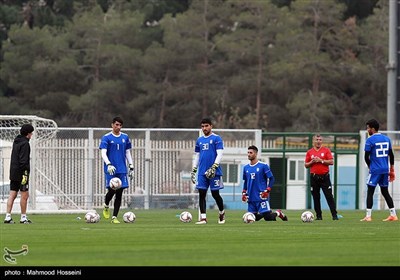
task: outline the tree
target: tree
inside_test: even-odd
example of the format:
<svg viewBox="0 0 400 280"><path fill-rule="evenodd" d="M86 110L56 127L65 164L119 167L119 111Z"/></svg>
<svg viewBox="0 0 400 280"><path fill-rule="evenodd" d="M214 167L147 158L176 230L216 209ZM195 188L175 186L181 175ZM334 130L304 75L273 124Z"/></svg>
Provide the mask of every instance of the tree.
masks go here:
<svg viewBox="0 0 400 280"><path fill-rule="evenodd" d="M351 71L357 67L358 62L355 56L358 45L357 38L354 34L353 27L344 23L342 17L345 6L332 1L323 1L314 0L310 1L298 1L292 2L290 11L288 10L286 16L285 31L278 35L274 54L281 58L273 67L274 78L278 80L287 80L288 88L290 95L286 107L292 122L291 130L297 131L301 130L320 131L332 129L332 115L335 115L338 126L334 128L340 131L353 123L349 116L353 105L351 99L346 93L342 83L343 79L347 74L351 75Z"/></svg>

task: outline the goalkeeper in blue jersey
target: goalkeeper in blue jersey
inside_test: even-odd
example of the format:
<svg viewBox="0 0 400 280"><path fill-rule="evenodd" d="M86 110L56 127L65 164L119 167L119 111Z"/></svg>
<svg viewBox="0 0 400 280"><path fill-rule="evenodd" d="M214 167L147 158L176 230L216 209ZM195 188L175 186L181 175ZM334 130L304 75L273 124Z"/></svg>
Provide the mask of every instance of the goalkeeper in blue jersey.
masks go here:
<svg viewBox="0 0 400 280"><path fill-rule="evenodd" d="M258 153L258 148L252 144L248 149L247 155L250 163L244 166L243 171L243 181L244 181L242 193L242 201L248 204L248 212L252 212L255 216L257 222L263 218L266 221L276 221L276 217L280 218L284 221L288 220L287 216L280 210L273 211L271 210L269 201L270 197L270 192L275 181L273 174L268 164L259 161L257 157Z"/></svg>
<svg viewBox="0 0 400 280"><path fill-rule="evenodd" d="M201 127L203 135L198 138L195 144L195 152L191 177L193 184L196 184L196 188L199 193L200 220L196 224L207 224L206 209L206 196L209 187L212 195L217 205L219 210L219 215L218 224L225 224L225 214L223 200L219 192L220 189L223 189L222 170L219 165L222 158L224 146L222 138L218 135L212 132L212 121L208 117L201 120Z"/></svg>
<svg viewBox="0 0 400 280"><path fill-rule="evenodd" d="M111 122L112 131L107 133L101 138L101 142L99 148L101 151L101 155L104 162L105 184L107 191L104 204L103 215L105 219L110 219L110 213L109 204L115 194L113 214L111 222L115 224L120 223L117 218L121 204L123 190L129 187L127 173L129 174L129 178L132 179L134 170L131 152L132 145L128 135L120 131L123 125L123 120L119 117L115 117ZM121 178L122 184L121 188L115 189L110 188L110 180L114 177ZM128 162L129 167L126 166Z"/></svg>
<svg viewBox="0 0 400 280"><path fill-rule="evenodd" d="M379 130L379 123L374 118L366 122L366 126L369 137L366 141L364 148L364 158L369 170L367 181L366 216L360 221L372 222L373 195L378 184L389 209L390 215L382 221L398 221L398 219L392 198L388 189L389 182L393 182L395 180L394 161L394 155L390 138L378 132Z"/></svg>

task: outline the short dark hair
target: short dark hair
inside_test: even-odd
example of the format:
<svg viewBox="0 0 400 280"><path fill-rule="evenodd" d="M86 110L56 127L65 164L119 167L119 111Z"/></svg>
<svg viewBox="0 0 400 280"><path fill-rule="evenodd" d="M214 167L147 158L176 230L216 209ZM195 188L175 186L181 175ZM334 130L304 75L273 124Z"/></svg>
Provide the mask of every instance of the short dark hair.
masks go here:
<svg viewBox="0 0 400 280"><path fill-rule="evenodd" d="M251 145L247 148L250 149L251 149L257 152L258 154L258 149L255 145Z"/></svg>
<svg viewBox="0 0 400 280"><path fill-rule="evenodd" d="M379 122L376 120L374 119L372 119L368 121L367 120L366 125L370 127L370 128L374 128L376 130L374 131L379 131Z"/></svg>
<svg viewBox="0 0 400 280"><path fill-rule="evenodd" d="M121 123L122 126L123 122L122 118L117 116L118 117L114 117L112 121L112 123L118 122Z"/></svg>
<svg viewBox="0 0 400 280"><path fill-rule="evenodd" d="M201 120L201 124L207 124L212 125L212 121L211 118L204 118Z"/></svg>
<svg viewBox="0 0 400 280"><path fill-rule="evenodd" d="M23 136L27 136L28 134L33 132L34 130L33 126L30 124L23 124L20 130L20 134Z"/></svg>

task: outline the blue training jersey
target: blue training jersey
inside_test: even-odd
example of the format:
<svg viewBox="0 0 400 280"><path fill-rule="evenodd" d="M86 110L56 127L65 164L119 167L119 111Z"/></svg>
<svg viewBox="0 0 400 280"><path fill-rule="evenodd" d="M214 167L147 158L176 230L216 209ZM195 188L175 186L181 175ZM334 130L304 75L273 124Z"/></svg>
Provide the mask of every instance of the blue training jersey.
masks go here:
<svg viewBox="0 0 400 280"><path fill-rule="evenodd" d="M102 136L100 144L99 149L106 149L108 158L113 166L116 168L116 173L127 173L126 156L126 150L132 149L132 145L128 135L125 133L121 133L120 135L116 136L110 132ZM104 162L104 172L107 173L107 166Z"/></svg>
<svg viewBox="0 0 400 280"><path fill-rule="evenodd" d="M385 174L389 172L389 150L392 149L390 138L380 133L376 133L367 138L364 150L366 152L370 152L370 174Z"/></svg>
<svg viewBox="0 0 400 280"><path fill-rule="evenodd" d="M222 151L224 148L223 141L221 137L216 134L212 133L208 136L200 136L197 140L195 146L195 152L199 153L199 159L198 174L204 175L207 170L213 165L217 156L217 150L221 149ZM221 167L219 166L216 171L216 175L223 175Z"/></svg>
<svg viewBox="0 0 400 280"><path fill-rule="evenodd" d="M243 189L247 190L248 199L250 202L259 201L263 201L260 197L260 192L264 191L268 187L269 180L273 180L273 174L268 164L259 161L253 165L248 164L244 166L243 171L243 178L244 182ZM271 184L269 187L273 188Z"/></svg>

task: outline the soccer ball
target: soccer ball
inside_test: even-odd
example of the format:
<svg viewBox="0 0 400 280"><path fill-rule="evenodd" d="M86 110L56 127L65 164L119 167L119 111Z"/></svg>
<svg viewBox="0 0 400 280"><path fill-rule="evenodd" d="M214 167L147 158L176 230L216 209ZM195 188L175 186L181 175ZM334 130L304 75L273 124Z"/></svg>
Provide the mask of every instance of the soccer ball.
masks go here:
<svg viewBox="0 0 400 280"><path fill-rule="evenodd" d="M87 213L86 213L84 218L85 218L86 223L98 223L100 220L100 215L96 212L89 212Z"/></svg>
<svg viewBox="0 0 400 280"><path fill-rule="evenodd" d="M116 190L122 187L122 181L117 177L115 177L111 179L109 183L110 188L114 189L115 190Z"/></svg>
<svg viewBox="0 0 400 280"><path fill-rule="evenodd" d="M129 212L124 213L123 217L123 221L126 223L133 223L136 219L136 217L134 213L129 211Z"/></svg>
<svg viewBox="0 0 400 280"><path fill-rule="evenodd" d="M254 214L250 212L246 212L243 216L242 218L244 223L248 224L251 223L255 222L256 218Z"/></svg>
<svg viewBox="0 0 400 280"><path fill-rule="evenodd" d="M179 218L181 222L188 223L192 221L192 214L190 213L191 212L185 211L180 214Z"/></svg>
<svg viewBox="0 0 400 280"><path fill-rule="evenodd" d="M306 211L301 214L301 220L306 223L310 223L313 222L314 218L314 214L310 211Z"/></svg>

